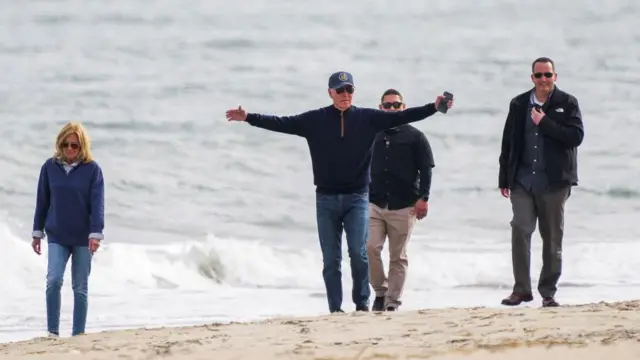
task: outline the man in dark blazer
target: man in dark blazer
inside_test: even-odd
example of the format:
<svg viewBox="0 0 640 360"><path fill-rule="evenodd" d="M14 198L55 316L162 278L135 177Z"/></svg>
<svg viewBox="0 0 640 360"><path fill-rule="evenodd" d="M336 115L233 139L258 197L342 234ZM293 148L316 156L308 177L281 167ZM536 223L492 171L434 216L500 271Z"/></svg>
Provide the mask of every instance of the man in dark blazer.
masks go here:
<svg viewBox="0 0 640 360"><path fill-rule="evenodd" d="M548 58L538 58L532 64L531 78L534 88L515 97L511 101L503 132L501 151L499 158L499 188L502 196L511 200L513 215L511 223L512 233L512 264L515 283L511 295L501 301L503 305L515 306L533 300L530 273L530 256L531 238L537 223L540 235L543 241L543 264L538 283L538 291L542 298L543 307L558 307L555 297L562 267L562 248L564 221L564 205L570 195L571 187L578 184L577 165L577 148L583 142L584 132L581 111L575 97L559 89L555 84L557 77L554 62Z"/></svg>

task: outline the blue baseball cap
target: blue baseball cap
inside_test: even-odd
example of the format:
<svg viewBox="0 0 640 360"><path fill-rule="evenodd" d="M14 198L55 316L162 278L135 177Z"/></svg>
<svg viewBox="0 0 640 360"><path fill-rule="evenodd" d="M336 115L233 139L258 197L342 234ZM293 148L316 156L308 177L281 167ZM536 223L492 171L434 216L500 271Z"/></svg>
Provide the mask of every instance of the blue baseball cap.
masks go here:
<svg viewBox="0 0 640 360"><path fill-rule="evenodd" d="M353 76L348 72L341 71L332 74L329 79L328 84L329 88L333 89L337 89L346 86L344 85L349 85L354 86Z"/></svg>

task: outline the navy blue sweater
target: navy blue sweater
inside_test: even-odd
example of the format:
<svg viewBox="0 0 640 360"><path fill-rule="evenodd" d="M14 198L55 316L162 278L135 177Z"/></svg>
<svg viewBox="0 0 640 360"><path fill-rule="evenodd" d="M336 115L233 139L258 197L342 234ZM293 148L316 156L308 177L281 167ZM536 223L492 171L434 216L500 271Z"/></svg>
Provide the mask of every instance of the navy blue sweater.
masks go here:
<svg viewBox="0 0 640 360"><path fill-rule="evenodd" d="M332 105L291 116L279 116L248 113L246 120L250 125L273 131L300 136L306 138L309 148L312 162L314 181L317 192L327 194L367 193L370 180L370 167L372 156L372 147L377 133L383 130L424 119L436 112L436 106L432 103L424 106L409 108L400 112L385 112L380 110L353 106L343 112Z"/></svg>
<svg viewBox="0 0 640 360"><path fill-rule="evenodd" d="M50 243L72 246L88 246L89 237L101 239L104 226L104 182L101 168L95 161L69 166L53 158L49 158L41 168L38 185L36 206L33 225L34 237L41 237L47 236Z"/></svg>

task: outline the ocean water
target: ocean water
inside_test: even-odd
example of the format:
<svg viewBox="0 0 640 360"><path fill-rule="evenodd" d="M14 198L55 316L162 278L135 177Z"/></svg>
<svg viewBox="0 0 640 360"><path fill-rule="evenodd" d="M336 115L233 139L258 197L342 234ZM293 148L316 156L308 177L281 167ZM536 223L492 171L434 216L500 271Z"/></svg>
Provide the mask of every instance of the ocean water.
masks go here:
<svg viewBox="0 0 640 360"><path fill-rule="evenodd" d="M356 84L355 105L375 107L382 91L393 86L403 92L410 106L430 102L445 89L456 95L455 108L446 115L438 114L416 124L429 138L436 159L429 216L417 224L409 248L410 266L403 309L457 306L497 306L511 288L509 204L496 190L501 132L510 98L530 88L530 61L546 55L556 60L559 87L577 96L583 109L586 137L579 151L580 186L574 189L566 209L564 269L557 300L568 303L639 298L640 158L638 108L640 97L640 31L635 24L640 12L640 3L633 1L523 1L489 0L384 2L356 0L345 3L298 1L135 1L31 0L6 4L0 16L0 161L0 342L44 335L46 254L35 256L29 245L39 165L51 155L56 132L67 120L83 121L92 137L94 155L103 168L106 181L106 241L95 258L90 283L88 331L257 319L280 315L311 315L327 313L317 239L310 159L305 140L225 121L224 110L241 105L249 111L287 115L327 105L326 80L336 70L352 71ZM72 295L68 272L63 290L62 333L70 333ZM532 250L533 282L541 266L539 237L536 233ZM344 261L345 310L351 310L349 265Z"/></svg>

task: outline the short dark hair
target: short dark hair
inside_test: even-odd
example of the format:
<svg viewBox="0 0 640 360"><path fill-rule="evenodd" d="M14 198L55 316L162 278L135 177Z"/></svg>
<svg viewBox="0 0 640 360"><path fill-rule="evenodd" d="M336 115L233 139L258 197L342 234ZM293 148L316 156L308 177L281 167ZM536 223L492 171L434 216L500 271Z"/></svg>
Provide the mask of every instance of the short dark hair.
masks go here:
<svg viewBox="0 0 640 360"><path fill-rule="evenodd" d="M392 95L396 95L400 97L401 101L403 101L403 97L399 91L395 89L391 88L390 88L383 93L380 100L382 102L385 96Z"/></svg>
<svg viewBox="0 0 640 360"><path fill-rule="evenodd" d="M535 59L532 64L531 66L532 68L532 72L534 72L535 64L538 63L550 63L552 66L553 71L555 72L555 64L553 60L547 57L540 57L536 59Z"/></svg>

